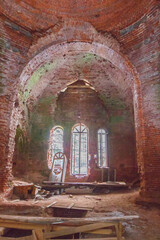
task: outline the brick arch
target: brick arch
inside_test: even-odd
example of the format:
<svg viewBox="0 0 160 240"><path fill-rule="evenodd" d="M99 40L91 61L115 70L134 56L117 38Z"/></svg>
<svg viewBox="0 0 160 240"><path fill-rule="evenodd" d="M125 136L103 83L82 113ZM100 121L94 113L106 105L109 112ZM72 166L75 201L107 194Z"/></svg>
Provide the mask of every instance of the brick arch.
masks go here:
<svg viewBox="0 0 160 240"><path fill-rule="evenodd" d="M121 71L125 72L127 77L132 79L133 75L130 69L129 62L126 58L126 57L104 44L96 42L91 43L87 42L79 42L75 41L75 42L68 43L56 44L46 49L40 53L36 55L33 59L30 60L24 69L21 75L20 76L20 80L21 84L25 84L25 83L31 76L36 69L41 66L45 63L49 62L52 60L53 56L57 56L65 54L71 51L80 51L85 52L92 53L101 57L109 61L116 67Z"/></svg>
<svg viewBox="0 0 160 240"><path fill-rule="evenodd" d="M134 78L133 74L132 69L128 60L125 56L104 44L96 42L88 43L90 42L73 42L69 43L65 43L52 45L52 46L46 49L38 54L28 62L21 75L20 76L20 84L22 89L25 89L26 86L31 77L32 77L33 73L46 64L55 61L55 65L58 61L58 65L59 66L63 66L66 60L62 59L61 58L61 63L59 60L59 63L58 59L65 55L69 56L70 53L74 53L75 55L78 53L87 53L95 55L107 61L111 65L110 68L111 72L115 71L112 68L114 67L119 73L123 75L123 78L119 78L115 79L116 84L122 87L127 88L131 88L133 91L133 82L134 84L133 78Z"/></svg>
<svg viewBox="0 0 160 240"><path fill-rule="evenodd" d="M126 56L119 52L104 44L96 42L88 43L90 42L80 42L78 41L76 42L56 44L51 46L40 53L30 60L30 61L24 69L20 77L20 83L24 89L27 83L31 77L34 72L40 67L47 63L47 62L51 62L54 58L69 54L71 52L75 54L79 52L90 53L97 55L111 63L115 68L113 71L117 71L125 75L125 79L119 78L115 79L115 81L119 80L118 81L119 86L126 86L132 90L133 96L134 113L137 139L138 160L142 167L143 160L143 156L140 151L141 145L143 144L142 140L143 128L144 123L143 122L143 110L141 100L141 84L138 77L136 70L132 65ZM62 61L61 66L65 63ZM141 131L138 130L141 128Z"/></svg>
<svg viewBox="0 0 160 240"><path fill-rule="evenodd" d="M115 93L126 100L128 105L131 105L133 102L131 84L132 86L132 82L127 79L122 71L118 71L116 67L114 67L110 62L102 60L103 58L96 57L92 54L87 53L78 55L78 51L71 55L69 53L65 58L58 56L58 60L54 57L50 66L53 66L53 68L49 70L43 75L39 79L35 87L28 89L26 88L30 85L29 82L34 80L34 73L25 85L24 84L23 90L27 89L28 95L28 99L26 99L27 103L31 106L33 102L35 103L44 91L48 91L54 95L55 95L63 89L67 87L67 85L71 83L78 78L86 80L101 94L107 95L107 92L112 90L113 94ZM88 56L92 58L91 62L85 64L79 65L78 63ZM37 72L39 72L39 69L45 69L46 64L42 65L44 66L38 68ZM57 67L54 67L56 63Z"/></svg>
<svg viewBox="0 0 160 240"><path fill-rule="evenodd" d="M107 46L97 42L90 43L82 42L73 42L69 43L66 43L54 45L50 47L38 54L32 59L30 60L22 72L19 79L19 83L21 87L25 89L25 87L32 75L37 69L47 63L52 61L53 57L62 55L70 52L71 51L76 53L78 51L91 53L101 57L111 63L118 71L123 73L125 76L125 80L123 84L125 84L133 90L136 96L138 95L137 89L139 89L137 82L139 83L136 73L129 61L126 57ZM119 82L120 86L123 82ZM11 157L9 161L13 160L11 159ZM139 117L138 115L135 116Z"/></svg>

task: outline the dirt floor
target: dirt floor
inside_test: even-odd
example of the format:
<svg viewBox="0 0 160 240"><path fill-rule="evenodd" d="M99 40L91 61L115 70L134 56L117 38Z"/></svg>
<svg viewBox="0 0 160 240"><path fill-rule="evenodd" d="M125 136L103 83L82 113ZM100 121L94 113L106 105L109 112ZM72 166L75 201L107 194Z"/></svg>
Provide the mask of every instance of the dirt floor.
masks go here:
<svg viewBox="0 0 160 240"><path fill-rule="evenodd" d="M134 220L127 222L122 222L125 229L124 235L126 240L160 240L160 207L151 205L146 206L135 204L135 200L138 196L138 190L128 190L120 191L114 192L106 194L75 195L67 194L57 195L52 197L48 199L35 201L35 200L20 201L16 200L7 200L0 197L1 202L0 207L0 214L30 215L43 216L47 216L48 214L45 207L55 201L60 205L62 204L69 205L72 203L76 204L73 206L89 207L94 209L87 213L86 217L95 217L114 216L135 215L139 215L139 219Z"/></svg>

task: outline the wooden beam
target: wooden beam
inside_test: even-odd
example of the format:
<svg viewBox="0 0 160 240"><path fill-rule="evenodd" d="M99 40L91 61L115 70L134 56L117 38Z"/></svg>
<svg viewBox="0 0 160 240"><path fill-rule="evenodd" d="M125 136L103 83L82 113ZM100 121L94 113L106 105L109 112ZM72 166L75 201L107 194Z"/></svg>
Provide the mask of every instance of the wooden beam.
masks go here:
<svg viewBox="0 0 160 240"><path fill-rule="evenodd" d="M16 222L11 222L3 221L5 222L0 222L0 226L2 226L8 228L24 229L32 230L33 229L38 229L36 230L41 229L45 229L47 228L46 224L40 224L42 225L30 223Z"/></svg>
<svg viewBox="0 0 160 240"><path fill-rule="evenodd" d="M7 229L8 228L2 227L0 227L0 236L2 236L6 233Z"/></svg>
<svg viewBox="0 0 160 240"><path fill-rule="evenodd" d="M27 236L18 238L8 237L0 237L0 240L33 240L33 236L31 235L32 236Z"/></svg>
<svg viewBox="0 0 160 240"><path fill-rule="evenodd" d="M66 206L67 209L71 209L75 204L76 203L71 203L67 208ZM64 206L64 208L65 208L65 207Z"/></svg>
<svg viewBox="0 0 160 240"><path fill-rule="evenodd" d="M52 206L58 202L56 201L52 202L54 203L49 204L46 208L48 208Z"/></svg>
<svg viewBox="0 0 160 240"><path fill-rule="evenodd" d="M98 238L100 237L96 238L89 238L89 240L117 240L117 237L113 237L105 238L107 237L103 238ZM74 240L72 239L60 239L62 240ZM122 240L125 240L124 236L123 238L122 236ZM84 239L80 239L82 240L87 240L83 238ZM79 240L79 239L73 239L75 240ZM55 240L60 240L58 239L54 239ZM53 240L53 239L49 239L49 240Z"/></svg>
<svg viewBox="0 0 160 240"><path fill-rule="evenodd" d="M87 233L96 234L107 235L111 235L113 233L112 229L99 229L97 230L87 231Z"/></svg>
<svg viewBox="0 0 160 240"><path fill-rule="evenodd" d="M68 223L71 222L75 223L74 222L82 224L95 222L111 222L116 221L114 222L121 221L126 221L130 220L137 219L140 217L136 215L131 216L113 217L101 217L83 218L67 218L49 217L40 217L26 216L22 216L4 215L0 215L0 222L2 227L2 223L6 222L9 223L13 222L20 223L30 223L42 225L47 224L53 224L59 222L64 222Z"/></svg>
<svg viewBox="0 0 160 240"><path fill-rule="evenodd" d="M32 230L32 235L33 233L34 240L44 240L43 236L43 232L42 229L38 229L40 230Z"/></svg>
<svg viewBox="0 0 160 240"><path fill-rule="evenodd" d="M97 230L88 231L85 233L99 234L103 234L108 235L113 233L113 230L111 229L99 229ZM70 228L70 226L62 226L56 225L58 226L54 225L54 228L53 226L52 231L54 231L66 229ZM74 225L73 227L75 227Z"/></svg>
<svg viewBox="0 0 160 240"><path fill-rule="evenodd" d="M92 223L94 224L83 225L85 226L75 227L76 228L71 227L67 229L60 230L52 232L48 232L44 233L44 238L53 238L61 236L71 235L72 234L85 232L98 229L104 228L110 226L115 226L115 223L111 224L112 223Z"/></svg>

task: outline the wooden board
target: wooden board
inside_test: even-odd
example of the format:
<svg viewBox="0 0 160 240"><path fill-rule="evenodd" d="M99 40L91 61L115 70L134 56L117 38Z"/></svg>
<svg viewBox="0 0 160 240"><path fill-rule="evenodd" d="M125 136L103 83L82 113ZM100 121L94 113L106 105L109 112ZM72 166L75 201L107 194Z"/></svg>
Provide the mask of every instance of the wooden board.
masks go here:
<svg viewBox="0 0 160 240"><path fill-rule="evenodd" d="M71 227L67 229L62 229L57 231L44 233L44 238L49 239L49 238L53 238L69 235L73 235L71 234L86 232L94 230L103 228L111 226L115 226L115 223L91 223L93 224L88 224L83 226L77 227Z"/></svg>
<svg viewBox="0 0 160 240"><path fill-rule="evenodd" d="M31 235L32 236L27 236L18 238L6 237L0 237L0 240L15 240L13 239L18 240L34 240L33 236Z"/></svg>
<svg viewBox="0 0 160 240"><path fill-rule="evenodd" d="M3 223L23 223L30 224L28 223L35 224L43 225L46 224L53 224L59 222L65 222L76 223L74 222L80 223L84 223L84 224L88 222L88 223L93 222L101 222L120 221L127 221L140 218L136 215L125 216L117 217L101 217L83 218L66 218L48 217L22 216L4 215L0 215L0 219L1 227Z"/></svg>
<svg viewBox="0 0 160 240"><path fill-rule="evenodd" d="M98 238L100 237L96 238L87 238L90 240L117 240L117 237L111 237L105 238L107 237L103 238ZM121 240L125 240L123 236ZM84 239L80 239L82 240L87 240L83 238ZM69 240L74 240L72 239L66 239ZM79 239L73 239L75 240L79 240ZM58 239L53 239L56 240L60 240ZM65 239L60 239L63 240L67 240ZM51 240L50 238L49 240Z"/></svg>
<svg viewBox="0 0 160 240"><path fill-rule="evenodd" d="M48 181L43 181L43 184L46 185L62 185L66 186L64 185L77 186L75 185L80 186L95 187L99 186L100 187L113 186L117 187L116 186L122 187L127 186L125 182L113 182L111 181L99 183L97 182L62 182L64 183L60 182Z"/></svg>
<svg viewBox="0 0 160 240"><path fill-rule="evenodd" d="M0 226L4 227L20 229L32 229L32 236L24 237L18 240L48 240L52 238L61 237L68 235L72 235L85 232L96 234L104 234L106 235L111 234L111 230L114 229L114 233L116 234L116 238L108 238L108 240L122 240L122 226L121 221L133 220L139 218L138 216L133 216L113 217L83 218L82 219L76 218L58 218L54 217L50 218L45 217L19 216L4 215L0 215ZM12 240L15 238L0 237L1 240ZM78 226L75 225L78 224Z"/></svg>
<svg viewBox="0 0 160 240"><path fill-rule="evenodd" d="M129 187L123 182L110 182L112 181L99 183L91 182L63 182L65 183L49 181L44 181L42 185L42 188L46 190L53 191L54 191L58 189L69 189L73 187L77 189L80 188L82 190L81 188L88 188L93 191L97 191L110 190L125 189Z"/></svg>

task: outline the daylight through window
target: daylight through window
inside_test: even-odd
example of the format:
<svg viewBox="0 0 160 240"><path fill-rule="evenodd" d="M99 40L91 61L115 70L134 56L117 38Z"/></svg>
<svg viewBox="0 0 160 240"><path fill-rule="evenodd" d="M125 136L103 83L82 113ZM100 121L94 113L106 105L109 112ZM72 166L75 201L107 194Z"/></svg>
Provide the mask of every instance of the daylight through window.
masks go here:
<svg viewBox="0 0 160 240"><path fill-rule="evenodd" d="M80 123L80 124L75 125L72 130L72 163L71 168L72 166L72 174L88 174L88 129L85 125Z"/></svg>
<svg viewBox="0 0 160 240"><path fill-rule="evenodd" d="M55 127L54 131L53 129L53 134L52 149L52 158L53 160L54 156L57 152L62 152L63 154L63 129L60 127Z"/></svg>
<svg viewBox="0 0 160 240"><path fill-rule="evenodd" d="M99 129L98 132L98 166L101 167L108 167L107 164L107 135L105 130L103 129Z"/></svg>

